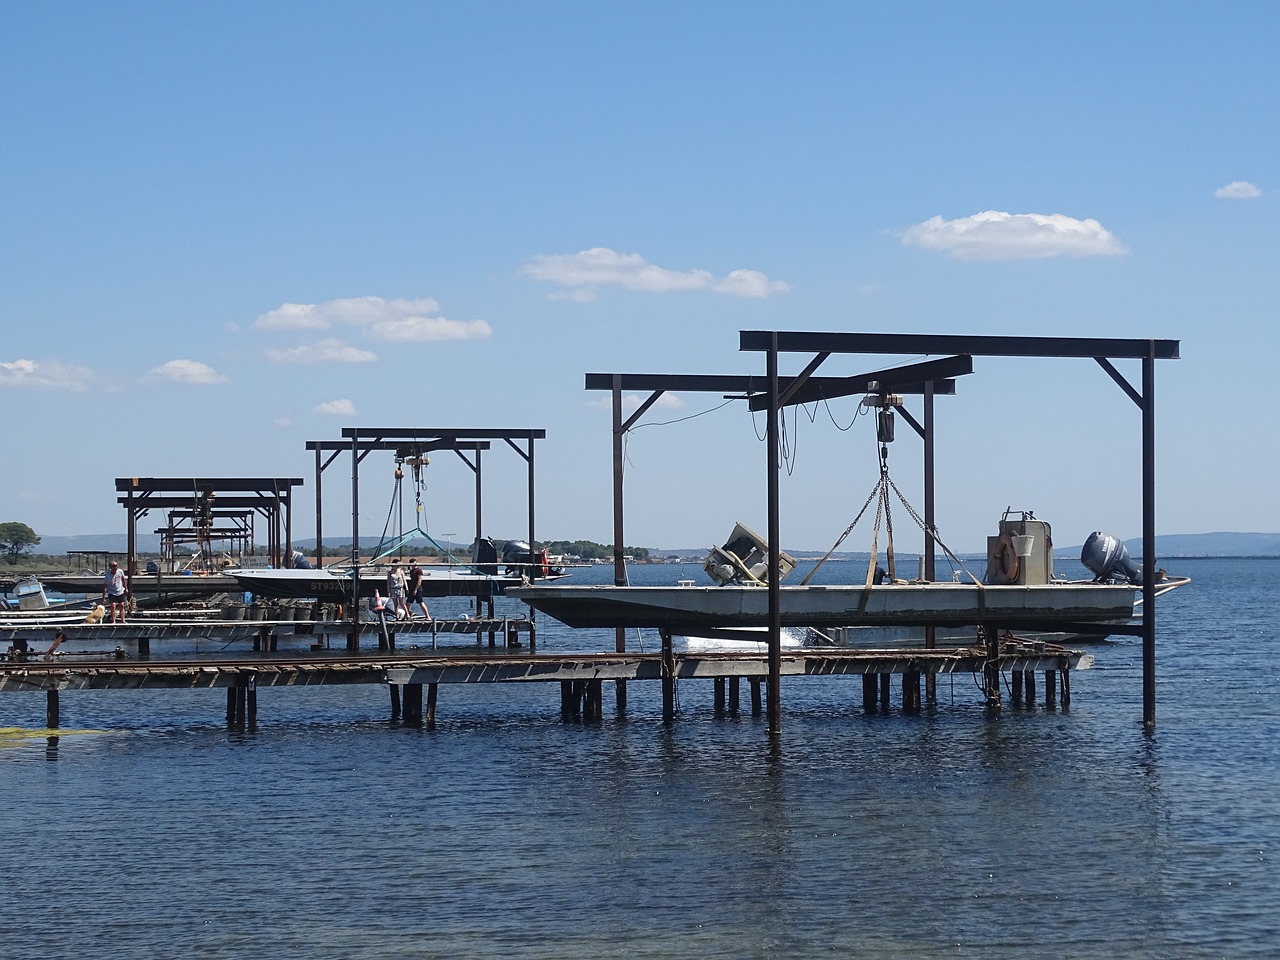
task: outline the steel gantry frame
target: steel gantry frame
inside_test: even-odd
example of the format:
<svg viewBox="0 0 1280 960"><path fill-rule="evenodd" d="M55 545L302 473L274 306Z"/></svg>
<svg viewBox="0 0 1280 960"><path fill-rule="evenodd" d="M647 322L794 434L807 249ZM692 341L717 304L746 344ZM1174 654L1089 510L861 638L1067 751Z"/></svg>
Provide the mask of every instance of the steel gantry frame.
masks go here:
<svg viewBox="0 0 1280 960"><path fill-rule="evenodd" d="M177 510L199 510L202 504L220 510L249 510L263 515L267 521L269 553L275 563L279 559L282 539L281 522L283 517L283 542L288 543L291 536L292 487L303 485L302 478L208 477L128 477L115 479L117 502L125 506L128 514L127 541L127 573L131 582L137 571L137 521L152 509Z"/></svg>
<svg viewBox="0 0 1280 960"><path fill-rule="evenodd" d="M752 411L768 408L770 380L756 376L722 375L587 373L585 389L612 392L613 521L614 586L627 585L624 550L623 437L666 391L723 393L747 401ZM819 378L810 376L826 355L814 360L802 375L792 378L776 378L776 386L787 392L784 405L802 403L866 393L874 388L880 392L924 396L924 426L903 409L904 418L925 439L925 521L933 528L932 439L933 397L955 394L955 378L972 373L972 358L959 356L914 363L850 377ZM629 418L623 419L623 390L651 391ZM770 647L770 678L780 678L780 649L776 633ZM664 684L664 716L669 720L674 712L674 690ZM925 552L927 577L932 578L934 561L933 540L926 536ZM618 710L626 710L626 681L618 681L616 693ZM615 652L625 653L625 627L615 628ZM771 591L777 581L776 550L771 569ZM663 634L664 654L670 655L671 637ZM771 551L776 542L771 533ZM932 646L932 630L927 635Z"/></svg>
<svg viewBox="0 0 1280 960"><path fill-rule="evenodd" d="M1143 601L1141 632L1143 640L1143 724L1150 730L1155 724L1155 361L1179 358L1179 340L814 332L740 331L740 351L765 353L767 393L764 403L769 417L766 430L769 562L769 670L767 714L770 733L780 733L780 645L781 627L778 585L779 553L780 409L798 395L821 364L833 354L914 355L955 354L965 356L1062 358L1092 358L1141 410L1142 449ZM778 373L779 356L784 353L814 354L800 375L787 383ZM1110 361L1133 358L1142 362L1142 389L1134 388ZM931 455L927 470L927 489L932 490Z"/></svg>

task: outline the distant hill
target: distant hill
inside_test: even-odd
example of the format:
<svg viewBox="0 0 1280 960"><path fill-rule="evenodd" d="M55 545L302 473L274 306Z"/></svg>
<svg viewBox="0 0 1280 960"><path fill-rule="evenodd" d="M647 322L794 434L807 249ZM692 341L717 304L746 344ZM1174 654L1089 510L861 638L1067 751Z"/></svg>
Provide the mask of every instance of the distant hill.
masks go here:
<svg viewBox="0 0 1280 960"><path fill-rule="evenodd" d="M1280 533L1211 532L1198 534L1164 534L1155 538L1158 557L1280 556ZM74 550L125 552L127 545L126 535L122 533L69 536L43 536L35 552L56 556ZM698 560L705 556L707 547L679 549L651 549L651 554L659 557L675 555ZM154 534L140 534L138 538L140 551L151 553L159 551L159 536ZM1058 546L1054 551L1057 556L1079 556L1080 544L1073 547ZM1132 555L1140 556L1142 545L1139 537L1129 539L1124 542ZM821 556L822 551L788 549L789 554L799 557ZM842 560L860 559L866 561L866 552L836 554ZM314 547L314 538L304 538L295 542L298 547L305 550ZM376 547L377 538L361 538L366 548ZM469 547L454 545L455 551L465 552ZM330 543L335 544L343 541L336 539ZM902 552L902 556L915 555Z"/></svg>
<svg viewBox="0 0 1280 960"><path fill-rule="evenodd" d="M1280 556L1280 533L1211 532L1199 534L1169 534L1156 536L1156 552L1159 557L1238 556L1262 557L1267 556ZM1140 555L1142 551L1142 541L1140 537L1126 540L1125 544L1131 554Z"/></svg>

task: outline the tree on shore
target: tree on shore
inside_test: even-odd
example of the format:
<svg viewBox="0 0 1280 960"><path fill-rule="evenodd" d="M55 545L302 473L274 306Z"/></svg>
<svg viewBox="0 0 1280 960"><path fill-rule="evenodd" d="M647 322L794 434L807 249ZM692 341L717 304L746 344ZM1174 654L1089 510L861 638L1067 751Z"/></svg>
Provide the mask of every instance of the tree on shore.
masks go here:
<svg viewBox="0 0 1280 960"><path fill-rule="evenodd" d="M26 523L16 522L10 522L0 523L0 553L4 554L9 563L15 563L20 559L21 555L40 543L41 539Z"/></svg>

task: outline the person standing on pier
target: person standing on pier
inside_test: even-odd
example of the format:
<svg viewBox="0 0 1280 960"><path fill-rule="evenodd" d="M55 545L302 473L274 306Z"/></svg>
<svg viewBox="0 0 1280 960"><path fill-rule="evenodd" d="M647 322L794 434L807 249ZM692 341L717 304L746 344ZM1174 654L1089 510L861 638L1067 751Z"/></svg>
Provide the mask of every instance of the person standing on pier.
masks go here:
<svg viewBox="0 0 1280 960"><path fill-rule="evenodd" d="M117 561L111 560L108 571L104 575L103 602L108 608L110 612L109 622L117 622L117 614L121 623L126 622L127 600L126 589L127 579L124 573L120 569Z"/></svg>
<svg viewBox="0 0 1280 960"><path fill-rule="evenodd" d="M415 558L411 558L408 582L408 598L409 614L412 615L412 606L416 603L421 610L424 618L430 620L431 616L424 599L423 588L423 571Z"/></svg>
<svg viewBox="0 0 1280 960"><path fill-rule="evenodd" d="M396 563L392 565L387 577L387 587L393 613L396 619L401 619L403 614L403 619L411 619L411 614L406 600L407 586L405 576L400 564Z"/></svg>

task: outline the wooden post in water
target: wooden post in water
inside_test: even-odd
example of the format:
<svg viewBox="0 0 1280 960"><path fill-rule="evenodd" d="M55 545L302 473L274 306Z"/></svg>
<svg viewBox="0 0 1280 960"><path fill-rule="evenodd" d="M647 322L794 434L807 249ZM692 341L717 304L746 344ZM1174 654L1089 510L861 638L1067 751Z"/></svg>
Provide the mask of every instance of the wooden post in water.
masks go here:
<svg viewBox="0 0 1280 960"><path fill-rule="evenodd" d="M663 719L664 723L670 723L674 721L675 713L675 664L672 635L669 629L663 628L660 632L662 644L662 677Z"/></svg>
<svg viewBox="0 0 1280 960"><path fill-rule="evenodd" d="M877 711L878 688L877 675L872 673L863 673L862 678L862 688L863 708L865 713L872 714Z"/></svg>
<svg viewBox="0 0 1280 960"><path fill-rule="evenodd" d="M1069 665L1064 664L1060 674L1061 696L1061 703L1064 710L1068 709L1070 705L1070 670Z"/></svg>
<svg viewBox="0 0 1280 960"><path fill-rule="evenodd" d="M987 708L998 712L1001 708L1001 679L999 667L1000 643L999 628L988 624L985 628L987 644L987 657L984 666L984 690Z"/></svg>
<svg viewBox="0 0 1280 960"><path fill-rule="evenodd" d="M762 713L761 679L757 676L753 676L749 679L752 710L752 717L760 717Z"/></svg>
<svg viewBox="0 0 1280 960"><path fill-rule="evenodd" d="M560 680L561 707L561 718L562 722L566 722L572 718L572 681L566 680Z"/></svg>
<svg viewBox="0 0 1280 960"><path fill-rule="evenodd" d="M1036 676L1034 670L1024 671L1025 698L1026 706L1034 708L1036 704Z"/></svg>
<svg viewBox="0 0 1280 960"><path fill-rule="evenodd" d="M1018 670L1012 671L1012 701L1015 706L1021 705L1023 698L1024 671Z"/></svg>
<svg viewBox="0 0 1280 960"><path fill-rule="evenodd" d="M401 709L401 702L400 685L391 682L388 686L390 698L391 716L391 720L395 721L400 719L402 714Z"/></svg>
<svg viewBox="0 0 1280 960"><path fill-rule="evenodd" d="M918 712L920 708L920 672L915 670L908 670L903 672L903 681L902 702L904 712Z"/></svg>
<svg viewBox="0 0 1280 960"><path fill-rule="evenodd" d="M436 726L436 713L438 685L435 681L428 684L427 695L427 704L425 718L425 722L427 729L434 730Z"/></svg>
<svg viewBox="0 0 1280 960"><path fill-rule="evenodd" d="M46 727L51 729L59 727L60 721L60 712L59 691L55 689L51 689L47 691L46 700Z"/></svg>
<svg viewBox="0 0 1280 960"><path fill-rule="evenodd" d="M404 704L404 724L414 726L422 725L423 686L421 683L409 683L404 686L403 698Z"/></svg>
<svg viewBox="0 0 1280 960"><path fill-rule="evenodd" d="M245 688L246 704L246 721L248 725L255 726L257 718L257 701L256 680L247 683Z"/></svg>
<svg viewBox="0 0 1280 960"><path fill-rule="evenodd" d="M1056 706L1057 680L1056 675L1056 671L1050 670L1046 670L1044 679L1045 683L1045 707L1051 709Z"/></svg>
<svg viewBox="0 0 1280 960"><path fill-rule="evenodd" d="M880 701L880 708L882 712L889 713L891 708L891 679L892 675L888 673L879 673Z"/></svg>
<svg viewBox="0 0 1280 960"><path fill-rule="evenodd" d="M725 683L725 679L721 677L717 677L713 679L714 693L714 715L717 717L723 717L725 710L725 698L726 692Z"/></svg>
<svg viewBox="0 0 1280 960"><path fill-rule="evenodd" d="M730 714L736 716L739 712L739 694L740 678L736 675L729 678L728 683L728 709Z"/></svg>

